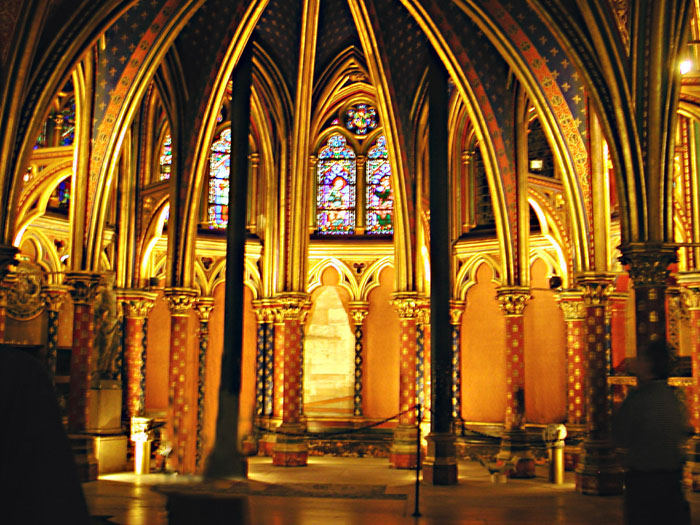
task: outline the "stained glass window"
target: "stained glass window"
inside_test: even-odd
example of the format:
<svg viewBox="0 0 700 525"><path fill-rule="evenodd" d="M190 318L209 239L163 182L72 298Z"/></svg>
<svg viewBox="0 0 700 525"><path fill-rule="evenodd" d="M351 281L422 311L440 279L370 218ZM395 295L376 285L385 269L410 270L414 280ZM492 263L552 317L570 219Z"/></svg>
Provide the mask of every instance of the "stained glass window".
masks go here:
<svg viewBox="0 0 700 525"><path fill-rule="evenodd" d="M70 199L71 177L67 177L60 182L49 198L48 207L57 210L67 212L70 205Z"/></svg>
<svg viewBox="0 0 700 525"><path fill-rule="evenodd" d="M60 133L59 145L64 146L68 146L73 145L75 129L75 99L71 98L71 99L65 108L61 111L60 116L57 116L57 121L59 121Z"/></svg>
<svg viewBox="0 0 700 525"><path fill-rule="evenodd" d="M172 142L170 134L167 134L162 144L161 149L159 162L160 164L160 176L159 180L168 180L170 177L172 162Z"/></svg>
<svg viewBox="0 0 700 525"><path fill-rule="evenodd" d="M378 122L376 110L372 106L365 104L357 104L347 109L345 122L346 128L357 135L365 135L369 132L377 127Z"/></svg>
<svg viewBox="0 0 700 525"><path fill-rule="evenodd" d="M229 200L229 184L230 162L231 134L230 128L222 131L218 139L212 144L210 160L208 220L210 228L215 229L222 229L226 228L228 222Z"/></svg>
<svg viewBox="0 0 700 525"><path fill-rule="evenodd" d="M340 134L332 134L326 144L319 152L317 167L317 218L318 232L322 234L353 234L355 229L356 185L356 156L354 150L348 145L345 137Z"/></svg>
<svg viewBox="0 0 700 525"><path fill-rule="evenodd" d="M366 163L366 234L393 234L393 194L390 181L391 173L385 135L380 135L375 143L368 151Z"/></svg>

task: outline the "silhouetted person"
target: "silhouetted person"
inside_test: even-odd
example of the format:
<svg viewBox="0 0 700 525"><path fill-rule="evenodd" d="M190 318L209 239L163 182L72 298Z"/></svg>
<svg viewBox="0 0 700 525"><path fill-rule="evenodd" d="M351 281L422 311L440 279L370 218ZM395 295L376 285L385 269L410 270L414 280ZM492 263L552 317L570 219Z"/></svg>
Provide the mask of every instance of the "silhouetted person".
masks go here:
<svg viewBox="0 0 700 525"><path fill-rule="evenodd" d="M16 350L0 349L0 416L2 423L0 434L0 523L9 525L20 524L62 524L81 525L91 523L67 436L63 428L54 389L47 372L42 364L31 356Z"/></svg>
<svg viewBox="0 0 700 525"><path fill-rule="evenodd" d="M685 407L672 388L667 383L670 365L670 358L667 345L663 342L656 341L641 349L637 358L633 363L632 371L638 380L638 387L630 392L613 418L612 433L615 444L624 450L623 463L626 468L624 503L625 522L629 524L690 524L689 506L683 493L682 476L685 457L683 446L689 434L689 429Z"/></svg>

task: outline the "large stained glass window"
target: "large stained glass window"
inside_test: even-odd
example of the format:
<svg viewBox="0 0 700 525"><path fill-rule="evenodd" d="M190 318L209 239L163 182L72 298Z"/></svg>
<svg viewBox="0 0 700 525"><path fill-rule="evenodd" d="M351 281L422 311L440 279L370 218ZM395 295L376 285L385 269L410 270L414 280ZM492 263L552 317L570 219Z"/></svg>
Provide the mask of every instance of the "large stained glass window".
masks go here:
<svg viewBox="0 0 700 525"><path fill-rule="evenodd" d="M159 180L168 180L170 177L172 162L172 140L170 134L167 134L164 139L161 147L159 163L160 165L160 171Z"/></svg>
<svg viewBox="0 0 700 525"><path fill-rule="evenodd" d="M211 229L222 229L226 228L228 222L229 208L229 184L230 162L231 134L230 128L221 132L218 139L212 144L210 160L208 220Z"/></svg>
<svg viewBox="0 0 700 525"><path fill-rule="evenodd" d="M356 154L348 144L344 136L338 133L330 136L326 144L319 152L317 168L317 216L318 234L354 234L355 226L356 188Z"/></svg>
<svg viewBox="0 0 700 525"><path fill-rule="evenodd" d="M390 182L391 172L385 136L380 135L372 147L368 150L366 164L366 234L393 234L393 194Z"/></svg>
<svg viewBox="0 0 700 525"><path fill-rule="evenodd" d="M371 106L366 104L357 104L347 109L345 123L347 129L358 135L365 135L377 127L378 122L376 109Z"/></svg>

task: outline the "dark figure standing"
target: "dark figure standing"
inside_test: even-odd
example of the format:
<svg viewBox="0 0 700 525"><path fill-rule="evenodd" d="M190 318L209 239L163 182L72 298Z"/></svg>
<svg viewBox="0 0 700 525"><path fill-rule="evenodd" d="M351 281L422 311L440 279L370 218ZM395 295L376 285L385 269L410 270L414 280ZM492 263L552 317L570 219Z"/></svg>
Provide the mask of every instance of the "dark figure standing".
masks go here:
<svg viewBox="0 0 700 525"><path fill-rule="evenodd" d="M623 462L626 469L624 504L625 523L630 524L655 524L684 525L690 523L690 510L683 492L682 481L683 466L685 461L684 444L689 434L689 429L685 407L672 388L667 383L670 365L670 358L667 345L663 342L655 341L640 352L634 363L633 373L638 378L638 387L630 392L613 418L612 432L615 445L625 450Z"/></svg>

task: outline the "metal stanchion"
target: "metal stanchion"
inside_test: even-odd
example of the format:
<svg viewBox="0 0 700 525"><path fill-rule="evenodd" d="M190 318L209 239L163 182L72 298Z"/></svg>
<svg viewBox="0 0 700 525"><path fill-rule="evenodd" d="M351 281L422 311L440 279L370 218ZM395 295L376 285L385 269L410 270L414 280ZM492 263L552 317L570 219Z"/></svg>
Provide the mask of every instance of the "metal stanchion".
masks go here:
<svg viewBox="0 0 700 525"><path fill-rule="evenodd" d="M564 481L564 453L565 439L567 435L566 427L562 424L550 424L543 430L543 437L548 449L550 462L549 465L549 481L556 484L562 484Z"/></svg>

